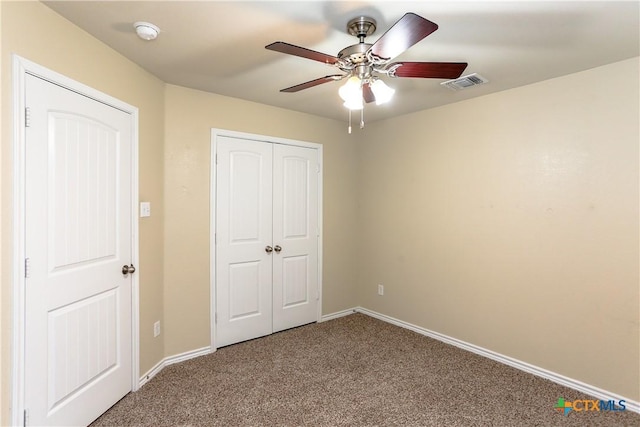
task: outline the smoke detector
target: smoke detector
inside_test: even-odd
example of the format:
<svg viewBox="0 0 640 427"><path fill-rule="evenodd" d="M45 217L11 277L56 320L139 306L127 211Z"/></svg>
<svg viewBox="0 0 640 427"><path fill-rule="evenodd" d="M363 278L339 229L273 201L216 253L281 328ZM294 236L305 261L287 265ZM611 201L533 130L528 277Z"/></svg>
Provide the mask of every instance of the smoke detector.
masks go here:
<svg viewBox="0 0 640 427"><path fill-rule="evenodd" d="M139 22L134 23L134 27L138 36L143 40L150 41L156 39L160 31L158 27L153 24L146 22L139 21Z"/></svg>
<svg viewBox="0 0 640 427"><path fill-rule="evenodd" d="M442 85L454 91L466 89L473 86L484 84L489 82L487 79L476 73L475 73L455 79L450 80L440 83Z"/></svg>

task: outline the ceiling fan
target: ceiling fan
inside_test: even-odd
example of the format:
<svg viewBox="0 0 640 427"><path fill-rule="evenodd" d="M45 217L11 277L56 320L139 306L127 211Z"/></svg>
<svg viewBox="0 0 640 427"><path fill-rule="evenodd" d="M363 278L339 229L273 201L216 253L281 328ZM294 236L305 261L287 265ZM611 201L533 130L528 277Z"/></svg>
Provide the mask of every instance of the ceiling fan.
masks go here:
<svg viewBox="0 0 640 427"><path fill-rule="evenodd" d="M359 38L359 43L344 48L335 56L330 55L280 41L267 45L266 49L313 60L337 67L345 74L330 75L283 89L280 92L296 92L329 82L336 81L348 78L347 83L341 87L339 92L349 110L363 109L362 100L379 104L386 102L390 99L394 91L383 83L379 76L421 78L454 79L460 76L468 64L460 62L389 62L394 58L436 30L438 25L414 13L406 13L373 44L365 43L365 38L376 31L376 22L373 18L362 16L354 18L347 23L348 33Z"/></svg>

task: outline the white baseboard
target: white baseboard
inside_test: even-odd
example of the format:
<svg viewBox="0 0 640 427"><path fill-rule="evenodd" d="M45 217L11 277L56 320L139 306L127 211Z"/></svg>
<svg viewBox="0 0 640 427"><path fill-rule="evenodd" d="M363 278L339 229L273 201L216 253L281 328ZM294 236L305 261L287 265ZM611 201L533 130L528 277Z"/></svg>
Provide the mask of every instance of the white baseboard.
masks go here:
<svg viewBox="0 0 640 427"><path fill-rule="evenodd" d="M389 316L384 315L362 307L356 307L336 314L346 315L352 312L358 312L394 325L408 329L420 334L488 358L515 368L549 380L556 383L573 389L594 397L601 400L624 400L627 409L633 412L640 413L640 402L631 400L619 395L562 375L495 352L466 342L446 335L423 328ZM326 321L340 316L328 315Z"/></svg>
<svg viewBox="0 0 640 427"><path fill-rule="evenodd" d="M350 309L344 310L321 316L320 322L323 322L335 319L342 317L347 316L356 312L356 308L352 308Z"/></svg>
<svg viewBox="0 0 640 427"><path fill-rule="evenodd" d="M164 368L164 367L198 357L209 354L215 351L209 346L168 357L163 359L159 362L139 379L139 387L141 387L148 382Z"/></svg>

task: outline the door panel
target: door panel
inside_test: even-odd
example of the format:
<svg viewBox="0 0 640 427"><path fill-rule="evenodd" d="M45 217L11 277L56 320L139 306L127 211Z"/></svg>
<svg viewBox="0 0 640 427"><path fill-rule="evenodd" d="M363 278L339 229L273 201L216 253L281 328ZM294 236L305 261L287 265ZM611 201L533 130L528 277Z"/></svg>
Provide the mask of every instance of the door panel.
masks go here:
<svg viewBox="0 0 640 427"><path fill-rule="evenodd" d="M271 186L272 164L272 150L270 145L254 141L225 137L220 137L217 144L216 195L216 307L217 318L216 331L217 347L223 346L272 333L272 255L264 250L272 244L272 193Z"/></svg>
<svg viewBox="0 0 640 427"><path fill-rule="evenodd" d="M262 181L263 175L268 171L265 167L265 162L270 162L267 156L260 153L245 151L232 151L228 153L230 170L229 195L229 225L229 241L231 245L240 245L251 242L260 243L265 231L263 228L266 221L260 217L263 212L261 204L268 194L265 194L265 186Z"/></svg>
<svg viewBox="0 0 640 427"><path fill-rule="evenodd" d="M309 258L306 254L302 256L294 257L290 256L283 259L282 298L282 306L286 309L301 304L308 304L310 299L308 282Z"/></svg>
<svg viewBox="0 0 640 427"><path fill-rule="evenodd" d="M261 314L260 305L261 298L260 291L260 263L255 262L229 264L229 315L230 321L235 321L244 318L259 315ZM262 297L263 301L266 298Z"/></svg>
<svg viewBox="0 0 640 427"><path fill-rule="evenodd" d="M130 158L132 139L131 116L126 113L33 76L26 76L26 101L31 110L31 126L26 129L26 256L30 261L30 276L26 279L25 338L25 405L32 425L80 425L90 423L131 390L132 366L131 335L131 278L121 274L122 265L131 263L132 234L131 217L131 163Z"/></svg>
<svg viewBox="0 0 640 427"><path fill-rule="evenodd" d="M53 270L93 262L116 255L117 220L116 211L116 197L118 141L118 131L99 122L81 116L52 112L50 116L49 131L51 135L48 165L50 186L47 199L54 226L50 235L50 262Z"/></svg>
<svg viewBox="0 0 640 427"><path fill-rule="evenodd" d="M112 369L117 369L118 356L117 347L117 309L118 291L117 289L50 311L49 316L50 333L48 345L48 351L53 361L49 366L49 390L48 406L50 410L54 410L68 398Z"/></svg>
<svg viewBox="0 0 640 427"><path fill-rule="evenodd" d="M273 291L273 320L274 332L316 321L319 295L318 284L318 165L317 150L308 148L278 144L274 144L273 199L274 220L273 229L273 243L283 248L279 254L274 252Z"/></svg>
<svg viewBox="0 0 640 427"><path fill-rule="evenodd" d="M308 158L289 155L278 160L278 163L282 169L282 174L277 176L274 185L281 186L282 193L282 215L281 219L283 239L308 238L310 233L309 226L309 196L310 188L309 175L311 166Z"/></svg>

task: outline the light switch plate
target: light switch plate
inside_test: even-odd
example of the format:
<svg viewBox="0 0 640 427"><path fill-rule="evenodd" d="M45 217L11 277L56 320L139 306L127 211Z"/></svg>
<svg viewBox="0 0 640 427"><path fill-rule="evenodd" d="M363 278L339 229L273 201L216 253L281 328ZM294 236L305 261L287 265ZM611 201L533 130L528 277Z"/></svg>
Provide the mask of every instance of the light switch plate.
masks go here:
<svg viewBox="0 0 640 427"><path fill-rule="evenodd" d="M140 205L140 217L150 217L151 215L151 209L150 202L141 202Z"/></svg>

